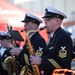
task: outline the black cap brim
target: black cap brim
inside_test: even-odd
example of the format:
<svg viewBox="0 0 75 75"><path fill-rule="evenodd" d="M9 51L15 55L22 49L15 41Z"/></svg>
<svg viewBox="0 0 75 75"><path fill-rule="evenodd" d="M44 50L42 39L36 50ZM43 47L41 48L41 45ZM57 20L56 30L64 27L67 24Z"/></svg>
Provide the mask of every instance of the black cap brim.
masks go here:
<svg viewBox="0 0 75 75"><path fill-rule="evenodd" d="M41 18L51 18L55 16L53 16L44 16Z"/></svg>
<svg viewBox="0 0 75 75"><path fill-rule="evenodd" d="M49 14L45 14L42 18L51 18L55 16Z"/></svg>
<svg viewBox="0 0 75 75"><path fill-rule="evenodd" d="M22 21L20 22L29 22L31 21L24 20Z"/></svg>
<svg viewBox="0 0 75 75"><path fill-rule="evenodd" d="M23 19L21 22L25 22Z"/></svg>
<svg viewBox="0 0 75 75"><path fill-rule="evenodd" d="M27 19L25 19L20 22L31 22Z"/></svg>
<svg viewBox="0 0 75 75"><path fill-rule="evenodd" d="M49 18L51 16L44 16L41 18Z"/></svg>

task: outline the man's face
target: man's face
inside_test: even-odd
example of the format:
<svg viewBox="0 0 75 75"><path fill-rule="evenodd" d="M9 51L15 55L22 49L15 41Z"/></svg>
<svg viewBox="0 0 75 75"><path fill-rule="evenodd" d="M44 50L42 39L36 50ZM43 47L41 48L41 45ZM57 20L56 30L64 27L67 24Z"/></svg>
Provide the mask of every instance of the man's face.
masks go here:
<svg viewBox="0 0 75 75"><path fill-rule="evenodd" d="M10 40L4 39L2 41L2 46L5 48L7 48L9 41Z"/></svg>
<svg viewBox="0 0 75 75"><path fill-rule="evenodd" d="M52 17L54 18L44 18L44 22L46 26L47 30L47 32L53 32L55 28L56 18Z"/></svg>
<svg viewBox="0 0 75 75"><path fill-rule="evenodd" d="M33 30L34 30L35 26L34 27L34 23L30 22L25 22L24 25L24 27L26 31Z"/></svg>

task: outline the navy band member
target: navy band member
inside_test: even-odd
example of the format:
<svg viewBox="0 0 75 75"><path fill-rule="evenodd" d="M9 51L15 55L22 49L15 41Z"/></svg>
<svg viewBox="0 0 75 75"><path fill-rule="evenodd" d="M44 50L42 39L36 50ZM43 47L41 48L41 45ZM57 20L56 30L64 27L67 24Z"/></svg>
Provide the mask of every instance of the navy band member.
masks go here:
<svg viewBox="0 0 75 75"><path fill-rule="evenodd" d="M46 7L45 11L45 15L43 16L44 22L47 27L47 31L49 36L51 37L50 42L48 46L44 55L46 55L42 58L36 57L35 56L31 56L31 58L30 59L32 64L39 64L42 70L44 70L44 75L52 75L53 71L56 69L66 68L67 69L71 69L71 65L72 53L72 42L71 38L68 33L64 31L61 27L61 24L64 18L66 18L65 14L64 14L60 11L54 8L50 7Z"/></svg>
<svg viewBox="0 0 75 75"><path fill-rule="evenodd" d="M3 68L2 67L1 62L2 56L5 50L6 49L2 47L1 40L1 35L0 37L0 75L2 75ZM4 33L5 32L0 30L0 35Z"/></svg>
<svg viewBox="0 0 75 75"><path fill-rule="evenodd" d="M29 36L31 43L32 44L36 54L41 57L42 57L43 52L46 46L46 42L45 41L39 33L38 31L37 33L38 28L40 24L41 22L42 24L42 20L37 17L36 16L32 14L27 12L25 15L25 17L23 21L22 22L24 23L24 27L26 32L28 31L32 31L30 30L36 31L31 33L30 34ZM13 49L10 51L13 56L14 54L19 56L17 57L20 59L18 59L20 64L19 73L21 69L21 68L26 65L28 65L30 68L31 70L31 66L29 58L30 55L29 52L27 45L28 44L25 44L22 51L20 53L20 50L14 49Z"/></svg>
<svg viewBox="0 0 75 75"><path fill-rule="evenodd" d="M1 64L2 66L1 75L8 75L8 73L6 65L4 62L4 61L8 56L12 56L11 55L9 51L12 47L12 45L11 41L12 37L6 32L2 32L0 35L1 43L3 47L4 49L5 47L5 50L2 56L1 57Z"/></svg>

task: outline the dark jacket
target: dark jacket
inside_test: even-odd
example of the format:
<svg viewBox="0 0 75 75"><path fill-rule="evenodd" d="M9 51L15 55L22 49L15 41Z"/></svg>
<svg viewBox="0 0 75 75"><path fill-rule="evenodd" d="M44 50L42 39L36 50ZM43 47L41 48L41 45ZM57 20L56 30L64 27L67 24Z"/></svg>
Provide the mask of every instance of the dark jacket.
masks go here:
<svg viewBox="0 0 75 75"><path fill-rule="evenodd" d="M73 47L72 58L73 60L75 57L75 44Z"/></svg>
<svg viewBox="0 0 75 75"><path fill-rule="evenodd" d="M10 52L9 51L13 48L11 47L9 48L7 48L4 53L1 59L1 63L4 63L5 58L8 58L6 57L11 56ZM2 65L0 66L2 66L1 69L1 75L8 75L8 71L4 69Z"/></svg>
<svg viewBox="0 0 75 75"><path fill-rule="evenodd" d="M30 39L32 45L35 52L36 53L41 57L42 57L42 55L46 47L46 42L45 41L37 31ZM27 41L23 48L23 51L19 54L18 58L19 58L20 65L19 70L20 73L21 68L26 65L28 65L31 70L31 67L29 57L30 56L27 44Z"/></svg>
<svg viewBox="0 0 75 75"><path fill-rule="evenodd" d="M70 69L71 69L71 65L72 53L72 41L70 36L61 28L60 28L54 33L53 38L49 41L51 41L47 48L46 47L46 51L44 55L45 55L42 59L42 61L41 66L40 64L42 71L43 69L45 74L43 75L52 75L53 71L56 69L64 68L65 70L65 68Z"/></svg>

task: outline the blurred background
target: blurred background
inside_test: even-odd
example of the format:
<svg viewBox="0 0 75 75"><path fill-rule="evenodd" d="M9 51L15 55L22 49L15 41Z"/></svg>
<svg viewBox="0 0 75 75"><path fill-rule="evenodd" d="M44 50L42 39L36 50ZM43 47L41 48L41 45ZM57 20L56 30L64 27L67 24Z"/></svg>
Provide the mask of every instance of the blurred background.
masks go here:
<svg viewBox="0 0 75 75"><path fill-rule="evenodd" d="M67 15L67 19L64 20L62 24L62 26L65 30L69 31L72 35L71 34L72 39L75 38L75 7L74 9L75 5L75 0L1 0L0 3L0 30L4 30L5 32L6 28L6 24L8 23L8 24L12 25L13 28L19 30L19 32L22 28L23 30L23 23L21 23L21 20L23 20L26 12L30 12L35 15L39 17L40 19L44 14L45 13L44 10L46 6L51 6L61 11ZM41 24L40 26L44 25L45 24Z"/></svg>
<svg viewBox="0 0 75 75"><path fill-rule="evenodd" d="M74 9L75 5L75 0L6 0L9 2L14 5L18 6L18 7L23 9L26 10L33 12L39 13L40 14L44 14L44 10L46 6L51 6L56 8L60 10L66 14L67 16L67 20L66 18L65 22L68 22L63 25L67 28L65 29L67 29L73 34L72 37L73 39L75 37L75 33L74 35L75 29L75 25L74 27L75 23L75 7Z"/></svg>

